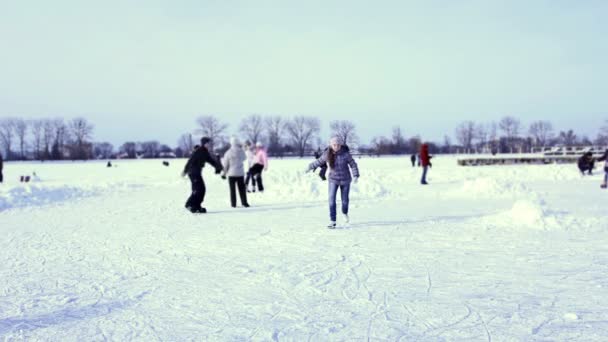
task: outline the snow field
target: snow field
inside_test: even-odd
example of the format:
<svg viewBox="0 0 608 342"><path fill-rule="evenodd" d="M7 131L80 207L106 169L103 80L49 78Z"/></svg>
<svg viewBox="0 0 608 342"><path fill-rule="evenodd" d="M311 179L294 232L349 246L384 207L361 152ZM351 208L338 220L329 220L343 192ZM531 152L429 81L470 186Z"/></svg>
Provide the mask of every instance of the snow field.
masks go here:
<svg viewBox="0 0 608 342"><path fill-rule="evenodd" d="M573 165L458 167L454 157L437 156L429 173L430 186L419 186L420 168L412 168L408 158L358 158L362 177L351 190L350 225L345 229L328 230L327 185L315 175L302 173L310 159L271 160L270 169L264 176L265 193L248 194L251 208L230 208L227 184L206 167L204 177L207 184L206 215L192 215L182 207L190 189L188 181L178 177L185 160L172 160L168 168L158 160L115 161L116 167L106 168L103 162L70 163L5 163L5 183L0 186L0 311L0 335L6 340L153 340L355 341L359 340L424 341L604 341L608 336L608 256L604 202L608 193L599 189L601 174L582 178ZM37 172L41 181L24 184L16 182L19 174Z"/></svg>

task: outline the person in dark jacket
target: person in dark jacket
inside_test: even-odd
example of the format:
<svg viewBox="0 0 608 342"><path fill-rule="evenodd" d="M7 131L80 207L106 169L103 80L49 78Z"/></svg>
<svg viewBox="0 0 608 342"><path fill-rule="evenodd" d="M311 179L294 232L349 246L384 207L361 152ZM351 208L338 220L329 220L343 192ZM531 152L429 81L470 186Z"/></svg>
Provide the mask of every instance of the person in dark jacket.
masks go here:
<svg viewBox="0 0 608 342"><path fill-rule="evenodd" d="M429 167L432 167L430 160L432 158L429 154L428 148L428 144L422 144L420 150L420 154L419 156L421 165L423 169L422 177L421 180L421 184L425 185L429 184L428 183L426 179L427 172Z"/></svg>
<svg viewBox="0 0 608 342"><path fill-rule="evenodd" d="M415 167L416 161L416 154L412 154L410 158L412 166L413 167Z"/></svg>
<svg viewBox="0 0 608 342"><path fill-rule="evenodd" d="M0 183L4 182L3 181L3 158L1 152L0 154Z"/></svg>
<svg viewBox="0 0 608 342"><path fill-rule="evenodd" d="M349 206L349 194L351 182L357 183L359 175L358 167L347 148L345 149L340 137L333 137L330 141L330 147L325 151L321 157L314 162L310 164L306 170L308 172L327 163L330 169L328 187L328 194L330 217L330 223L327 228L336 228L336 196L338 188L340 188L342 204L342 212L346 223L349 222L348 212Z"/></svg>
<svg viewBox="0 0 608 342"><path fill-rule="evenodd" d="M592 175L592 171L594 167L595 161L592 152L587 152L581 156L578 160L577 164L580 171L582 175L584 175L586 171L588 175Z"/></svg>
<svg viewBox="0 0 608 342"><path fill-rule="evenodd" d="M206 191L205 184L202 177L202 170L206 162L215 167L215 173L219 174L222 169L221 163L212 157L208 149L210 145L211 139L207 137L203 137L201 140L201 146L193 152L185 166L182 176L188 175L191 182L192 192L185 205L186 208L193 213L206 213L206 208L201 207Z"/></svg>

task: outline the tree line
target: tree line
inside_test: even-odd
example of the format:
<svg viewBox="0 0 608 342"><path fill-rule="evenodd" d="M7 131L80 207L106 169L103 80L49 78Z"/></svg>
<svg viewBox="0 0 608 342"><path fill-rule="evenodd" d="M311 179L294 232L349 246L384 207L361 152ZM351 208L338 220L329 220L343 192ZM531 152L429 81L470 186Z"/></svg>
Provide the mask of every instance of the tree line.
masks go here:
<svg viewBox="0 0 608 342"><path fill-rule="evenodd" d="M66 121L62 118L27 120L13 117L0 119L0 144L6 160L38 160L136 158L183 157L190 155L200 136L209 136L212 140L212 150L222 154L228 147L229 134L236 134L253 144L262 141L271 156L300 156L311 155L315 150L325 148L325 139L320 138L321 124L320 118L309 116L296 116L288 118L280 116L265 116L253 114L244 117L234 131L229 131L229 125L213 115L203 115L195 119L196 129L180 135L175 148L162 144L155 140L143 141L127 141L116 149L110 142L93 142L94 126L84 118L79 117ZM608 146L608 121L600 128L596 138L592 140L585 136L578 136L573 130L555 131L550 121L534 121L526 129L518 118L507 116L497 122L481 123L463 121L455 129L456 144L452 144L450 136L445 135L442 143L426 141L431 153L500 153L529 152L535 147L590 145ZM394 126L388 136L376 136L367 144L362 144L357 134L355 123L347 120L336 120L329 123L331 135L338 136L355 151L362 154L376 155L416 153L423 141L419 133L407 137L399 126Z"/></svg>
<svg viewBox="0 0 608 342"><path fill-rule="evenodd" d="M458 145L454 146L459 152L468 153L521 153L530 152L535 148L541 148L561 146L565 147L580 146L608 146L608 119L598 130L597 136L593 139L586 136L576 134L572 129L555 131L551 122L546 120L533 121L528 127L524 126L519 119L511 116L505 116L499 122L481 123L476 123L472 121L462 121L455 130L455 135Z"/></svg>

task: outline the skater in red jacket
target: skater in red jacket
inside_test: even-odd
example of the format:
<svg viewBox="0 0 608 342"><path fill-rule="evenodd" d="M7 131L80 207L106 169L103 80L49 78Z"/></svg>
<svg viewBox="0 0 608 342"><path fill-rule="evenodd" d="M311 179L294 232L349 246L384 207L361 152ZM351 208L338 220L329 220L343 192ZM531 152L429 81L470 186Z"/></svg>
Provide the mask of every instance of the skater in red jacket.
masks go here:
<svg viewBox="0 0 608 342"><path fill-rule="evenodd" d="M427 145L426 143L421 145L420 152L420 160L423 171L421 180L421 184L426 185L429 183L426 181L426 177L427 173L429 167L432 167L430 160L433 157L429 155L428 147L428 143Z"/></svg>

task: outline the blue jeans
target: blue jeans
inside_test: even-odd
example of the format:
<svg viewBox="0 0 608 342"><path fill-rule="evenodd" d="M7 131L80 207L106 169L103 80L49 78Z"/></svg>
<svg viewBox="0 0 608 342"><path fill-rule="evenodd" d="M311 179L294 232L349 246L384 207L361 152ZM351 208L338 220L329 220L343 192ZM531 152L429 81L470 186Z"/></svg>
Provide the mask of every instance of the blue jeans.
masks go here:
<svg viewBox="0 0 608 342"><path fill-rule="evenodd" d="M330 216L330 220L336 222L336 196L338 188L340 188L342 207L342 214L348 214L348 213L350 182L341 184L336 183L330 180L328 183L329 204Z"/></svg>
<svg viewBox="0 0 608 342"><path fill-rule="evenodd" d="M426 178L427 173L428 169L428 166L424 166L423 169L422 177L421 179L421 183L427 183Z"/></svg>

